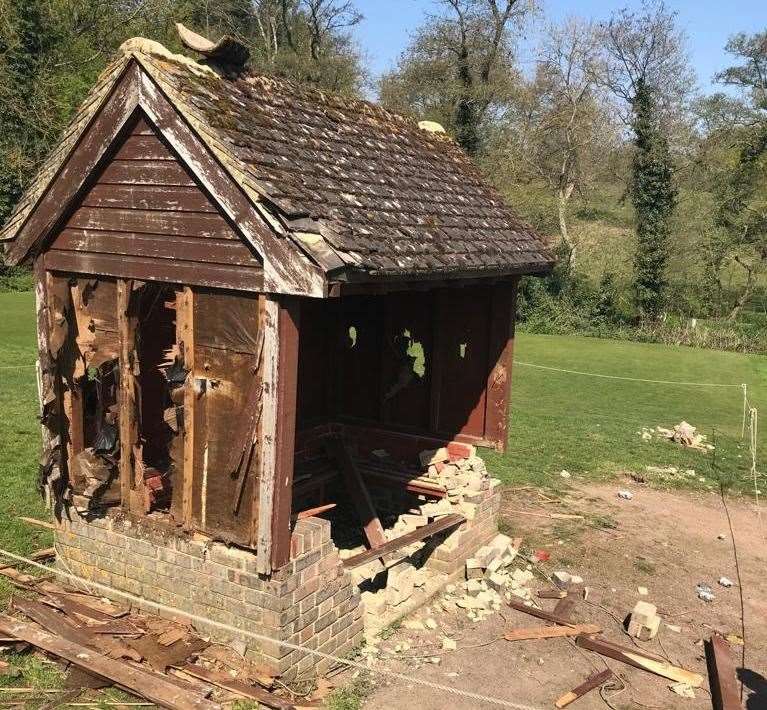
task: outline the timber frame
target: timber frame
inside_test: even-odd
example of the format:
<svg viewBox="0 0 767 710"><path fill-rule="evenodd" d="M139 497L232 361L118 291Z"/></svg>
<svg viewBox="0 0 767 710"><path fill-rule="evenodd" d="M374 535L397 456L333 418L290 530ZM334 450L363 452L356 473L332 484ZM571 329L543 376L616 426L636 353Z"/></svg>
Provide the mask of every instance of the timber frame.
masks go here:
<svg viewBox="0 0 767 710"><path fill-rule="evenodd" d="M417 460L418 452L450 441L506 449L517 287L521 275L545 273L553 265L535 234L508 214L455 147L367 104L320 104L329 99L295 94L297 115L315 100L327 117L340 107L359 119L357 131L378 131L386 120L392 125L367 144L404 131L411 156L397 143L398 159L433 158L435 172L423 176L423 185L439 184L448 169L454 195L466 180L473 211L457 217L460 207L446 208L444 232L419 256L431 218L417 213L399 232L413 235L412 242L370 248L374 227L323 217L279 192L278 176L256 175L246 150L198 107L200 96L231 91L240 102L224 103L242 134L241 98L255 86L280 86L266 80L243 87L152 42L132 39L102 77L1 233L9 263L33 263L36 282L40 409L43 432L42 480L58 512L72 505L96 516L109 505L126 517L151 518L179 534L200 533L256 551L258 572L267 575L291 560L291 530L306 500L311 511L331 509L335 503L324 498L325 481L343 479L361 515L369 547L390 549L367 491L369 485L392 485L438 498L444 494L418 476L361 464L358 457L383 448L403 462ZM370 198L369 189L357 195L341 193L346 203L372 200L365 219L379 207L392 232L392 194ZM313 477L301 467L317 454L335 470ZM437 197L415 203L418 209L443 209ZM248 150L257 154L260 127L255 127ZM481 236L472 244L474 213ZM441 242L465 246L452 254ZM460 516L438 530L462 523Z"/></svg>

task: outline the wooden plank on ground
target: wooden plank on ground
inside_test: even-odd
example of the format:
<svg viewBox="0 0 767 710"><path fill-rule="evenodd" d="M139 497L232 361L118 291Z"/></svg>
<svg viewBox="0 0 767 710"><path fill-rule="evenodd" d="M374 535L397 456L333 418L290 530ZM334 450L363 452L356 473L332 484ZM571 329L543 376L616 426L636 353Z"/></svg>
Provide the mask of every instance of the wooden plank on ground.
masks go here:
<svg viewBox="0 0 767 710"><path fill-rule="evenodd" d="M730 646L722 636L715 634L705 644L706 658L713 706L714 710L741 710L741 703L735 666Z"/></svg>
<svg viewBox="0 0 767 710"><path fill-rule="evenodd" d="M126 690L172 710L222 710L220 705L190 693L164 678L131 665L108 658L84 646L58 637L34 626L5 615L0 615L0 633L25 641L47 652L64 659L92 673L109 679Z"/></svg>
<svg viewBox="0 0 767 710"><path fill-rule="evenodd" d="M188 664L179 667L183 672L246 698L252 699L267 707L277 710L294 710L295 706L291 703L261 688L249 685L225 674L192 664Z"/></svg>
<svg viewBox="0 0 767 710"><path fill-rule="evenodd" d="M693 687L700 687L704 679L702 675L687 670L670 664L663 658L642 652L636 649L622 646L604 640L583 635L576 638L577 645L581 647L671 680L689 685Z"/></svg>
<svg viewBox="0 0 767 710"><path fill-rule="evenodd" d="M376 549L386 544L386 538L369 492L360 472L342 439L338 437L327 437L324 443L329 456L340 466L349 493L364 529L365 536L371 548Z"/></svg>
<svg viewBox="0 0 767 710"><path fill-rule="evenodd" d="M610 669L607 669L591 676L585 681L560 697L555 703L556 708L563 708L569 705L592 690L599 687L610 678L614 675Z"/></svg>
<svg viewBox="0 0 767 710"><path fill-rule="evenodd" d="M343 562L344 568L351 569L359 566L385 555L454 527L465 522L465 517L459 514L450 514L431 523L385 543L377 548L369 550L349 558Z"/></svg>
<svg viewBox="0 0 767 710"><path fill-rule="evenodd" d="M521 602L513 599L507 601L507 604L512 608L540 619L552 622L553 623L568 626L575 626L571 622L558 616L555 614L529 606L527 606Z"/></svg>
<svg viewBox="0 0 767 710"><path fill-rule="evenodd" d="M580 634L597 634L602 632L601 627L591 624L581 624L573 626L554 626L527 628L516 628L510 629L504 634L504 638L510 641L553 638L577 636Z"/></svg>

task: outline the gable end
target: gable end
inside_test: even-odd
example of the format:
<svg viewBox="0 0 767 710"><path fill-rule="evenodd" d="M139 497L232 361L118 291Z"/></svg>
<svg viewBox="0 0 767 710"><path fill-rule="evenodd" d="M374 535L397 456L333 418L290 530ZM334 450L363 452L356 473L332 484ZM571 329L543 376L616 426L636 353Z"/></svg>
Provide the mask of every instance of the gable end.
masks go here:
<svg viewBox="0 0 767 710"><path fill-rule="evenodd" d="M239 289L260 290L263 283L262 263L253 250L243 239L141 111L137 111L129 122L123 135L115 142L90 185L56 233L44 256L45 267L50 269Z"/></svg>

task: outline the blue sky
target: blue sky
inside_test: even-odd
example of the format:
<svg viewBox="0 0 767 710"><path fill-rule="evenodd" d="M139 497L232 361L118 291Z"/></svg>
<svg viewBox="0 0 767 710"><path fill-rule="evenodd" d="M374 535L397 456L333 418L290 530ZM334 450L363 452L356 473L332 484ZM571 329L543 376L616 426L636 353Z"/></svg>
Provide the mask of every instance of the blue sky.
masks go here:
<svg viewBox="0 0 767 710"><path fill-rule="evenodd" d="M669 6L677 12L680 26L687 32L689 39L689 53L703 90L710 89L712 75L728 64L728 56L722 50L729 36L739 31L753 32L767 29L767 14L763 0L730 0L725 2L710 0L667 0ZM364 51L373 74L377 75L393 66L399 54L408 42L409 35L423 20L426 14L436 6L433 0L357 0L356 5L366 17L356 31L357 39ZM625 5L638 6L639 2L614 0L542 0L545 17L556 20L572 14L606 20L612 11Z"/></svg>

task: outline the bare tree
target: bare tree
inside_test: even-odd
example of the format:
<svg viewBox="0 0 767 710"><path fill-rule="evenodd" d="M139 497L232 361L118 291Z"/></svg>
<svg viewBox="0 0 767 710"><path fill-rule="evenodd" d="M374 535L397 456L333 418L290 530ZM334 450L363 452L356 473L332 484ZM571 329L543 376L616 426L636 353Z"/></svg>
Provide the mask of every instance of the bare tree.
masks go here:
<svg viewBox="0 0 767 710"><path fill-rule="evenodd" d="M600 58L600 45L598 30L592 23L571 17L560 24L547 27L538 51L536 74L515 102L505 121L503 149L509 154L508 165L522 166L522 176L544 181L557 200L560 236L571 264L575 261L577 246L568 229L568 207L574 192L583 193L592 182L605 157L617 142L617 132L610 118L611 108L598 88L597 71Z"/></svg>
<svg viewBox="0 0 767 710"><path fill-rule="evenodd" d="M605 58L602 68L601 80L610 91L625 103L623 117L630 124L631 108L641 83L652 95L659 112L668 115L675 113L690 95L695 83L686 50L686 36L676 23L676 13L668 9L663 0L643 0L641 11L635 12L624 8L615 13L602 29Z"/></svg>
<svg viewBox="0 0 767 710"><path fill-rule="evenodd" d="M459 143L471 154L477 154L481 145L482 125L494 106L505 101L519 77L513 66L514 30L519 29L534 7L533 0L439 0L446 12L431 16L402 56L396 70L382 79L381 86L381 99L397 110L407 110L442 121L454 132Z"/></svg>

